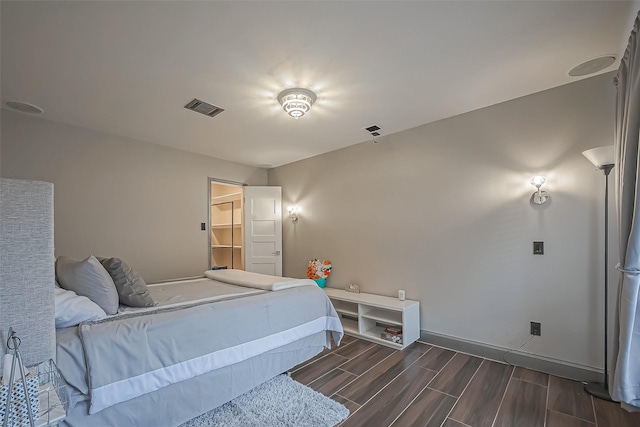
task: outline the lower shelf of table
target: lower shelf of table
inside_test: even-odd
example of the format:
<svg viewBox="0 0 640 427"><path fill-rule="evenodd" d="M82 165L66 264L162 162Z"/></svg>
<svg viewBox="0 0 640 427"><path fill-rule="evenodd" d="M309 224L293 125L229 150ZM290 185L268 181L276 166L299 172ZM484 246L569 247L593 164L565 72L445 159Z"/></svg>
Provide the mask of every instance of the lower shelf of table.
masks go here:
<svg viewBox="0 0 640 427"><path fill-rule="evenodd" d="M405 348L409 345L413 343L413 341L408 343L399 344L380 338L380 332L384 329L379 327L379 331L375 330L370 330L360 333L357 329L347 328L343 327L345 334L369 341L379 344L387 346L392 348L401 350Z"/></svg>
<svg viewBox="0 0 640 427"><path fill-rule="evenodd" d="M66 417L66 412L62 403L56 393L51 391L49 388L41 388L41 405L45 405L50 408L50 409L39 417L34 423L36 427L53 425ZM43 396L48 396L43 400Z"/></svg>

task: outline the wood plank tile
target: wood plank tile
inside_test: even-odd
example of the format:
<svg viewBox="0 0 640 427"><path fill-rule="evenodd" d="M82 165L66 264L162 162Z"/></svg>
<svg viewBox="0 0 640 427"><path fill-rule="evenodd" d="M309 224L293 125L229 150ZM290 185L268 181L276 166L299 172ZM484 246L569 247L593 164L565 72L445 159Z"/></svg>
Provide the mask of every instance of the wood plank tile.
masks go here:
<svg viewBox="0 0 640 427"><path fill-rule="evenodd" d="M448 418L448 419L445 420L441 427L470 427L468 426L467 426L454 420Z"/></svg>
<svg viewBox="0 0 640 427"><path fill-rule="evenodd" d="M392 425L394 427L416 426L431 427L440 427L443 422L451 410L456 401L454 397L426 388L420 394Z"/></svg>
<svg viewBox="0 0 640 427"><path fill-rule="evenodd" d="M360 404L364 404L379 391L422 356L421 353L414 351L397 351L384 360L340 391L340 395L353 401Z"/></svg>
<svg viewBox="0 0 640 427"><path fill-rule="evenodd" d="M331 396L346 385L355 379L357 376L338 368L337 368L307 385L310 387L326 396Z"/></svg>
<svg viewBox="0 0 640 427"><path fill-rule="evenodd" d="M417 364L422 367L428 369L436 371L440 371L449 361L456 353L450 350L448 350L438 347L432 347L425 355Z"/></svg>
<svg viewBox="0 0 640 427"><path fill-rule="evenodd" d="M358 404L342 397L338 395L334 395L330 398L337 402L342 404L349 409L350 413L351 414L352 414L362 406Z"/></svg>
<svg viewBox="0 0 640 427"><path fill-rule="evenodd" d="M356 412L353 416L349 417L342 425L344 427L367 426L389 426L395 419L423 389L435 375L435 372L416 366L411 366L395 379L385 388Z"/></svg>
<svg viewBox="0 0 640 427"><path fill-rule="evenodd" d="M535 371L520 367L516 367L514 372L513 377L518 379L536 384L546 387L548 386L549 379L549 375L541 372Z"/></svg>
<svg viewBox="0 0 640 427"><path fill-rule="evenodd" d="M356 375L361 375L397 351L387 347L373 344L373 346L343 365L341 368Z"/></svg>
<svg viewBox="0 0 640 427"><path fill-rule="evenodd" d="M543 427L545 422L545 409L547 393L547 388L531 383L512 378L508 387L493 427Z"/></svg>
<svg viewBox="0 0 640 427"><path fill-rule="evenodd" d="M631 413L621 408L619 403L605 401L597 398L593 398L597 422L597 427L636 427L640 426L640 412Z"/></svg>
<svg viewBox="0 0 640 427"><path fill-rule="evenodd" d="M356 340L344 346L340 346L334 353L347 358L352 358L358 355L376 344L366 341L360 340Z"/></svg>
<svg viewBox="0 0 640 427"><path fill-rule="evenodd" d="M583 385L579 382L570 380L554 376L550 376L549 385L549 392L548 409L554 410L569 415L591 422L595 422L591 396L583 390Z"/></svg>
<svg viewBox="0 0 640 427"><path fill-rule="evenodd" d="M471 356L465 354L457 353L451 360L438 374L429 386L431 388L454 396L459 397L482 362L483 359ZM429 355L429 351L425 356Z"/></svg>
<svg viewBox="0 0 640 427"><path fill-rule="evenodd" d="M345 334L341 340L341 346L357 340L359 340L359 339L353 336Z"/></svg>
<svg viewBox="0 0 640 427"><path fill-rule="evenodd" d="M422 353L425 353L430 350L433 346L420 342L416 341L410 345L406 348L404 350L414 351L418 351Z"/></svg>
<svg viewBox="0 0 640 427"><path fill-rule="evenodd" d="M324 351L296 368L293 377L345 405L352 414L340 427L369 426L383 427L394 421L393 427L416 426L461 427L485 427L493 421L492 414L510 368L495 362L485 361L477 368L479 359L423 343L414 343L402 352L348 336L339 347ZM594 399L583 392L582 384L519 367L514 369L493 427L542 427L546 423L546 427L640 427L640 414L626 412L617 404ZM377 346L392 352L375 366L380 354L374 350ZM359 376L342 368L351 362L350 369L365 372ZM455 392L461 387L464 391L456 403ZM368 371L363 367L375 365ZM420 376L420 372L427 372L427 376ZM549 408L544 408L548 397Z"/></svg>
<svg viewBox="0 0 640 427"><path fill-rule="evenodd" d="M292 373L292 378L301 383L306 385L331 371L338 366L346 362L348 359L341 356L330 353L324 357Z"/></svg>
<svg viewBox="0 0 640 427"><path fill-rule="evenodd" d="M482 364L464 392L458 401L454 409L448 417L452 419L474 427L491 427L500 406L500 404L505 393L513 370L512 366L507 365L487 360L484 360Z"/></svg>
<svg viewBox="0 0 640 427"><path fill-rule="evenodd" d="M564 414L563 413L551 410L547 410L547 416L546 427L595 427L594 423L587 422L587 421Z"/></svg>
<svg viewBox="0 0 640 427"><path fill-rule="evenodd" d="M303 362L290 369L290 372L293 372L309 364L314 362L330 353L331 353L332 350L331 350L324 348L321 352L306 361Z"/></svg>

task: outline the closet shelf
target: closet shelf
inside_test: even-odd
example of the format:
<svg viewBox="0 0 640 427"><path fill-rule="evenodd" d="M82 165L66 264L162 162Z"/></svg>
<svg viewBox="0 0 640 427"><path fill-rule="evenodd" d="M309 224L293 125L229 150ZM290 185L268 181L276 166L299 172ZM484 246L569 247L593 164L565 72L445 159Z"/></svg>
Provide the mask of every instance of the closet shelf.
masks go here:
<svg viewBox="0 0 640 427"><path fill-rule="evenodd" d="M211 201L212 205L217 205L217 204L241 200L242 194L239 192L235 193L233 193L220 196L215 196L211 197Z"/></svg>
<svg viewBox="0 0 640 427"><path fill-rule="evenodd" d="M240 228L242 224L238 223L223 223L221 224L212 224L211 227L213 229L224 229L233 228Z"/></svg>
<svg viewBox="0 0 640 427"><path fill-rule="evenodd" d="M211 201L209 230L210 234L210 266L226 266L230 268L236 268L243 269L243 260L244 254L242 246L244 230L242 218L243 214L243 189L239 187L231 188L221 184L211 183Z"/></svg>

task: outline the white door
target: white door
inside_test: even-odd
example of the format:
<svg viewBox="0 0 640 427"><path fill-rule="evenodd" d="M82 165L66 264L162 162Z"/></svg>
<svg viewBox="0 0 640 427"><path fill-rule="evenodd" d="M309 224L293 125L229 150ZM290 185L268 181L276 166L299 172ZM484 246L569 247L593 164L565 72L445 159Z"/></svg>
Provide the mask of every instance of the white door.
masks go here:
<svg viewBox="0 0 640 427"><path fill-rule="evenodd" d="M246 186L244 192L245 270L247 271L278 276L282 276L282 226L281 187L275 186L262 187Z"/></svg>

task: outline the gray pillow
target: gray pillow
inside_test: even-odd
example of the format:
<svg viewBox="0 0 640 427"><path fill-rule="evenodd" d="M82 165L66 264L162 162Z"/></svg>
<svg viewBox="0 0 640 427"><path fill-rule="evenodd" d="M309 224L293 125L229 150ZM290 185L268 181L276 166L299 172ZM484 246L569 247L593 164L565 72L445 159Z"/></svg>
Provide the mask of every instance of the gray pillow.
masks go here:
<svg viewBox="0 0 640 427"><path fill-rule="evenodd" d="M102 265L112 278L118 293L120 304L136 307L151 307L157 305L151 296L146 284L142 277L130 266L120 258L113 257L111 258L98 258Z"/></svg>
<svg viewBox="0 0 640 427"><path fill-rule="evenodd" d="M73 291L78 295L85 296L102 308L108 314L116 314L118 309L118 294L114 282L109 274L98 260L93 255L83 260L79 260L64 256L59 256L56 261L56 273L57 281L63 289Z"/></svg>

